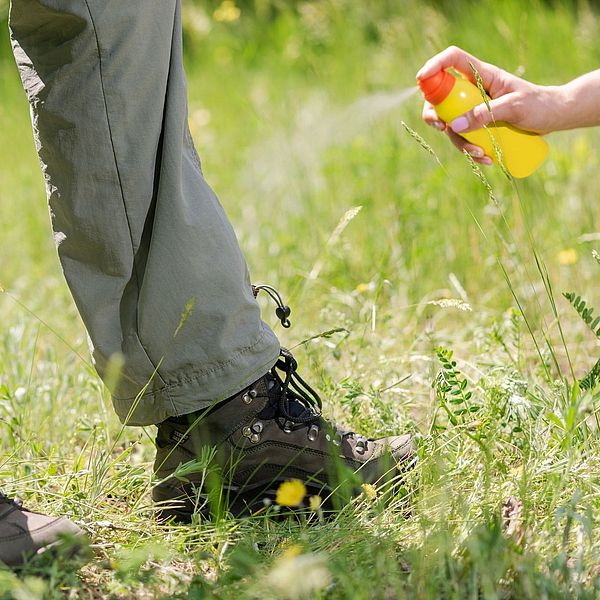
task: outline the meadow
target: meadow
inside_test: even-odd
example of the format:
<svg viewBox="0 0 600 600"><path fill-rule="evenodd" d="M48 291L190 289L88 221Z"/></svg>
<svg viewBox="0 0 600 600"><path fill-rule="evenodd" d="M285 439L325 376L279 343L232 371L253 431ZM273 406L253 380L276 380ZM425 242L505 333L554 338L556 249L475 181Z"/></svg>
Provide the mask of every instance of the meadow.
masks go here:
<svg viewBox="0 0 600 600"><path fill-rule="evenodd" d="M83 566L67 560L33 562L18 574L0 568L0 599L90 598L412 598L600 598L600 488L599 377L588 377L600 355L595 314L585 314L580 298L600 312L600 212L600 130L580 130L549 135L550 156L538 172L526 180L509 181L498 167L478 171L439 134L422 123L420 96L402 92L414 86L414 74L427 58L453 43L532 81L551 85L565 82L600 64L600 9L592 2L443 1L259 0L184 2L185 61L189 85L190 126L207 176L234 225L254 280L277 286L292 308L292 329L282 330L265 301L264 317L301 362L300 372L321 391L326 415L369 436L411 431L417 439L419 462L390 502L368 489L331 520L309 512L295 519L223 518L181 526L156 523L150 498L154 428L122 428L112 410L109 396L89 363L86 336L61 273L50 230L44 187L31 135L28 108L11 55L4 2L0 6L0 488L39 511L69 516L89 533L94 554Z"/></svg>

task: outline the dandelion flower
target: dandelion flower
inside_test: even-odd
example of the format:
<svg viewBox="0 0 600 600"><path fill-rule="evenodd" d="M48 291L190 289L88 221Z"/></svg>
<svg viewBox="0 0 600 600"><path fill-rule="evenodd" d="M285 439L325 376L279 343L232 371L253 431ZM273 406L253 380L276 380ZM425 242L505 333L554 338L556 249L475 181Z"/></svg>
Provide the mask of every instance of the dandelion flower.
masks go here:
<svg viewBox="0 0 600 600"><path fill-rule="evenodd" d="M377 491L374 485L367 483L365 483L361 485L362 490L366 497L370 499L371 500L373 500L377 498Z"/></svg>
<svg viewBox="0 0 600 600"><path fill-rule="evenodd" d="M276 495L276 503L280 505L292 507L300 505L300 504L306 495L307 491L304 483L297 479L294 479L283 482L278 489Z"/></svg>

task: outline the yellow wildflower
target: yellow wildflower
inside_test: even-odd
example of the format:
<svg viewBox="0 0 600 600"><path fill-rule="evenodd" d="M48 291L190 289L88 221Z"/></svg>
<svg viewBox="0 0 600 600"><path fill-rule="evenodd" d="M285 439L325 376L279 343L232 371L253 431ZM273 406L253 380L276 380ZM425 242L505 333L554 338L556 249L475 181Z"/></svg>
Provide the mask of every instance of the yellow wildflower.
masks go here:
<svg viewBox="0 0 600 600"><path fill-rule="evenodd" d="M281 557L285 559L291 559L295 558L303 553L303 547L298 544L293 543L286 546L282 552Z"/></svg>
<svg viewBox="0 0 600 600"><path fill-rule="evenodd" d="M371 500L373 500L377 498L377 491L374 485L367 483L363 483L361 487L365 496Z"/></svg>
<svg viewBox="0 0 600 600"><path fill-rule="evenodd" d="M213 16L216 21L221 22L232 22L238 20L240 16L241 12L239 8L235 4L234 0L224 0L218 8L214 11Z"/></svg>
<svg viewBox="0 0 600 600"><path fill-rule="evenodd" d="M573 248L568 248L563 250L558 253L557 257L559 264L564 265L572 265L576 263L578 259L577 251Z"/></svg>
<svg viewBox="0 0 600 600"><path fill-rule="evenodd" d="M322 498L318 495L314 495L309 497L309 504L310 510L314 512L318 511L321 507L322 503Z"/></svg>
<svg viewBox="0 0 600 600"><path fill-rule="evenodd" d="M292 507L300 505L300 504L306 495L307 491L304 483L297 479L294 479L283 482L278 489L276 495L276 503L280 505Z"/></svg>

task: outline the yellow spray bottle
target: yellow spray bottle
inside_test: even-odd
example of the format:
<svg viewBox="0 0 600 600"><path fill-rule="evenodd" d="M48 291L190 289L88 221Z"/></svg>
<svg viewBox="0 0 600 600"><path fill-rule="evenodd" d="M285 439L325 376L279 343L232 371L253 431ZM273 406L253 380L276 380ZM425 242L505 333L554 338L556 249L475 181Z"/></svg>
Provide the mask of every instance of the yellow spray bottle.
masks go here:
<svg viewBox="0 0 600 600"><path fill-rule="evenodd" d="M523 178L529 176L542 164L548 153L547 143L540 135L519 129L505 122L498 122L489 124L486 129L480 129L460 135L471 143L482 148L487 156L498 164L497 152L494 147L494 141L500 150L505 167L514 178ZM433 105L439 118L448 123L483 102L482 96L477 86L464 77L457 77L447 70L441 70L433 76L418 82L424 97Z"/></svg>

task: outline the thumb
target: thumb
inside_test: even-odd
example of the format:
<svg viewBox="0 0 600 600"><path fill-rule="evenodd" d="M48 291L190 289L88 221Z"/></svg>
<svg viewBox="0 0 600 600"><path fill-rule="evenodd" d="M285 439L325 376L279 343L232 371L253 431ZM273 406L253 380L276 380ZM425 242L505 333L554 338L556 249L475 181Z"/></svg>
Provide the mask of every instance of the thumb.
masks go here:
<svg viewBox="0 0 600 600"><path fill-rule="evenodd" d="M479 129L495 121L502 121L511 122L515 120L517 116L514 106L511 101L511 94L507 94L503 96L489 101L489 107L484 103L479 104L469 111L453 120L450 124L450 128L456 133L465 133Z"/></svg>

